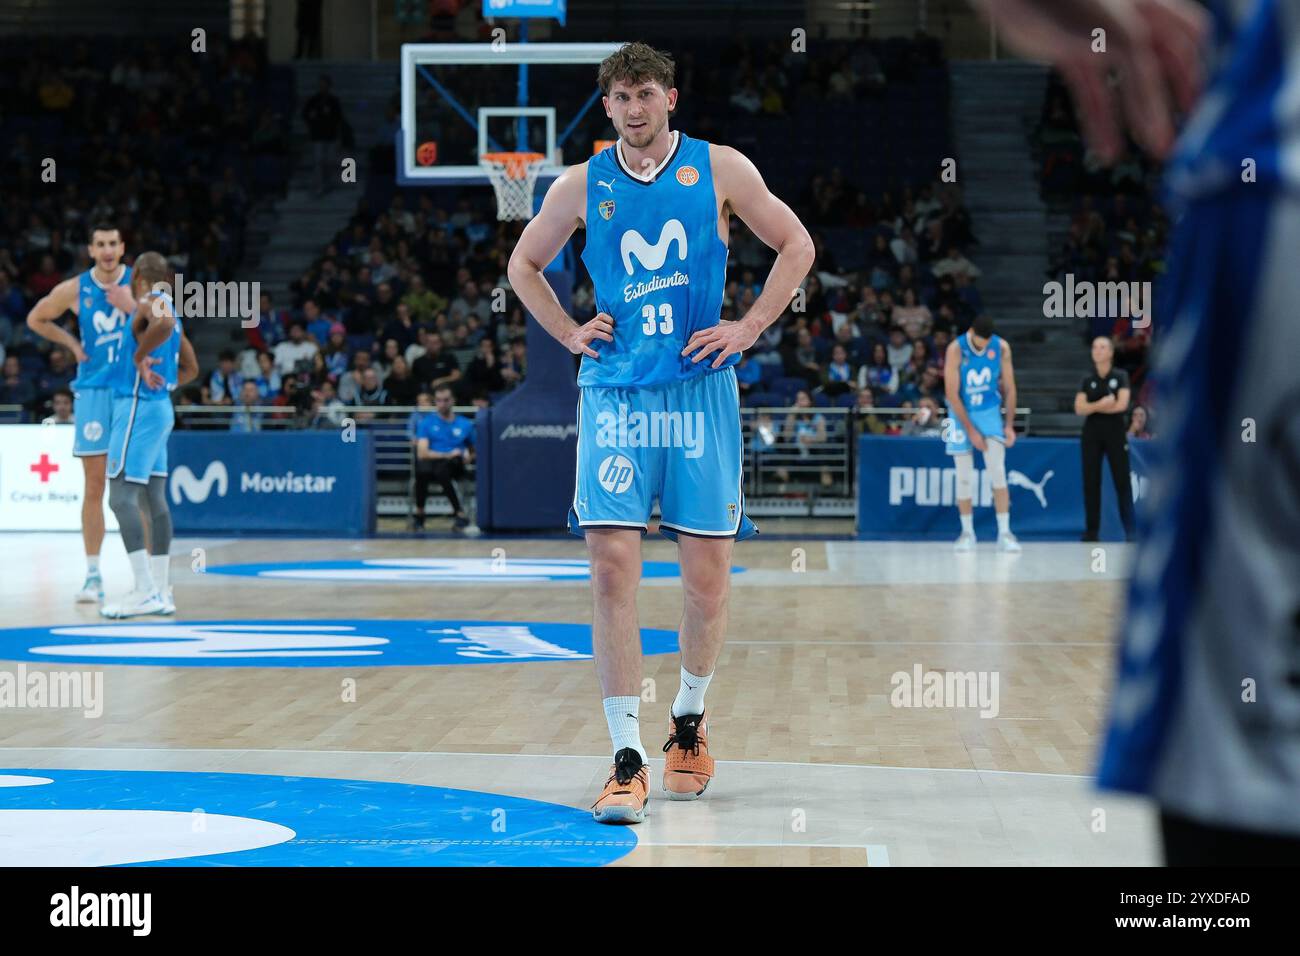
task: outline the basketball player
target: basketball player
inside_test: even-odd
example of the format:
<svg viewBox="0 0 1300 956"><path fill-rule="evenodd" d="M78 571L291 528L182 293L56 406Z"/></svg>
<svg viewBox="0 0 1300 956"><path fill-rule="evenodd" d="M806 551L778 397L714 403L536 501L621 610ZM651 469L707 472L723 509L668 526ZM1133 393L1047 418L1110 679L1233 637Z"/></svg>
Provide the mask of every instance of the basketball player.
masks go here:
<svg viewBox="0 0 1300 956"><path fill-rule="evenodd" d="M146 614L174 614L175 606L169 579L169 551L172 534L171 518L166 500L167 442L175 420L170 391L194 379L198 373L197 360L175 311L171 295L160 290L171 285L174 272L160 253L146 251L135 260L131 285L114 290L109 299L129 317L123 339L125 360L117 366L108 457L109 504L116 516L133 573L134 587L123 599L101 607L103 617L123 618ZM142 493L147 507L150 551L146 551Z"/></svg>
<svg viewBox="0 0 1300 956"><path fill-rule="evenodd" d="M1016 441L1014 426L1016 391L1010 346L994 333L992 318L982 315L976 318L969 330L947 345L944 367L945 392L951 418L945 430L946 453L954 458L956 470L956 496L962 532L953 546L956 551L972 551L976 542L973 524L973 498L976 484L972 451L980 450L992 485L998 532L997 545L999 551L1019 552L1021 547L1009 528L1010 508L1005 453Z"/></svg>
<svg viewBox="0 0 1300 956"><path fill-rule="evenodd" d="M1158 333L1153 374L1166 423L1143 514L1099 779L1103 787L1149 795L1159 803L1167 864L1247 865L1300 862L1300 424L1294 359L1300 354L1300 323L1294 315L1300 284L1293 253L1300 244L1300 168L1292 160L1300 143L1292 96L1300 47L1300 16L1295 4L1273 0L1213 4L1213 15L1183 0L1133 0L1125 4L1070 0L1044 5L987 1L1003 36L1021 51L1056 63L1069 83L1091 146L1105 160L1118 155L1126 128L1154 157L1168 157L1165 190L1179 214L1168 246L1168 269L1155 312ZM1213 29L1214 73L1179 142L1173 145L1174 110L1191 111L1200 91L1203 38ZM1095 28L1105 29L1110 56L1091 53Z"/></svg>
<svg viewBox="0 0 1300 956"><path fill-rule="evenodd" d="M88 254L95 264L84 273L61 282L34 306L27 318L27 326L39 335L68 349L78 361L78 373L73 383L75 430L73 454L82 459L84 478L82 513L82 534L87 566L86 580L74 599L79 603L99 603L104 595L98 559L105 533L103 498L105 486L105 462L110 434L113 371L121 354L125 314L110 304L106 294L111 287L129 284L132 270L121 262L126 249L117 226L103 222L90 228ZM56 323L68 310L78 317L78 334L74 336Z"/></svg>
<svg viewBox="0 0 1300 956"><path fill-rule="evenodd" d="M635 600L641 572L641 544L656 497L661 505L661 532L678 543L685 598L679 632L682 660L680 689L671 706L663 788L670 799L695 799L708 787L715 768L708 748L705 696L725 639L732 543L757 531L744 512L739 392L733 367L744 350L782 313L814 260L811 239L792 211L768 190L753 163L734 149L697 140L669 128L669 115L677 103L673 61L644 43L626 44L600 64L598 76L605 110L620 137L614 145L561 175L546 194L540 213L527 225L511 258L508 276L521 301L548 332L581 358L577 479L569 529L585 538L591 559L594 651L615 763L592 813L602 823L641 822L649 793L647 759L638 724L642 660ZM735 213L778 255L761 295L741 321L719 322L725 276L729 217ZM594 285L598 315L581 326L564 313L541 272L579 227L587 231L584 259Z"/></svg>

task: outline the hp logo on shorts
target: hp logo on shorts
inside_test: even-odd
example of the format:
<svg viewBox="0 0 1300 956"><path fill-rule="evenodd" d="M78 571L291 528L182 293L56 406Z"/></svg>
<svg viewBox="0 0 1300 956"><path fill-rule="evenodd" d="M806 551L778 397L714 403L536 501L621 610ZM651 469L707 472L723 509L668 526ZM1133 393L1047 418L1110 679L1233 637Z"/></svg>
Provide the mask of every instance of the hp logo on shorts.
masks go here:
<svg viewBox="0 0 1300 956"><path fill-rule="evenodd" d="M598 469L598 479L603 489L614 494L621 494L631 486L634 470L633 464L627 457L620 455L612 455L605 458L601 463Z"/></svg>

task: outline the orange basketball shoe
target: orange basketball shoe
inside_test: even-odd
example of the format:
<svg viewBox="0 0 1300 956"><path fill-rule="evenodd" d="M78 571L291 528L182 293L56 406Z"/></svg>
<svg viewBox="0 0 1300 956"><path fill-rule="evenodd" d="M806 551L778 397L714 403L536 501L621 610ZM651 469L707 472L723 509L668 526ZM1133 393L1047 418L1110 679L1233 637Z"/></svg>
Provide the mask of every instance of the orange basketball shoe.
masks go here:
<svg viewBox="0 0 1300 956"><path fill-rule="evenodd" d="M631 748L624 748L615 755L615 761L604 789L592 808L594 819L598 822L613 824L636 824L643 821L648 799L648 765L643 763L639 753Z"/></svg>
<svg viewBox="0 0 1300 956"><path fill-rule="evenodd" d="M694 800L706 790L714 773L715 760L708 754L707 727L704 714L670 717L670 736L663 749L666 754L663 787L669 798L675 800Z"/></svg>

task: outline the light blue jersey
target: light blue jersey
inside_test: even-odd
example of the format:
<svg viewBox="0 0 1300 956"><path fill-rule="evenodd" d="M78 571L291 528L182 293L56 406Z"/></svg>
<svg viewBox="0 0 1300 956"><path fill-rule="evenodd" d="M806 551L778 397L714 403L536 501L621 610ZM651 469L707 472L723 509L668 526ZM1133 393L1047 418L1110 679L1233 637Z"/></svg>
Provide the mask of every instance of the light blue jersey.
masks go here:
<svg viewBox="0 0 1300 956"><path fill-rule="evenodd" d="M718 234L718 211L707 142L675 132L674 148L651 180L636 177L625 165L617 145L607 148L587 162L586 245L582 257L594 285L596 308L614 317L614 342L593 341L599 360L584 356L578 378L579 386L645 387L677 382L713 371L709 366L716 355L696 365L680 353L695 332L719 324L725 281L727 247ZM737 354L724 362L724 367L738 363Z"/></svg>
<svg viewBox="0 0 1300 956"><path fill-rule="evenodd" d="M1000 385L1002 343L998 336L992 335L982 351L976 351L970 341L970 332L957 338L961 354L960 379L960 397L970 415L990 409L1000 414L1002 400Z"/></svg>
<svg viewBox="0 0 1300 956"><path fill-rule="evenodd" d="M77 376L73 383L74 390L86 390L111 387L114 383L115 370L123 354L127 315L109 303L106 293L107 286L100 283L90 269L79 276L78 301L78 322L81 344L88 357L87 361L79 365ZM123 267L119 285L129 285L132 272L131 267Z"/></svg>
<svg viewBox="0 0 1300 956"><path fill-rule="evenodd" d="M146 294L145 301L160 298L175 317L175 323L171 335L151 352L149 356L162 360L152 369L163 378L163 384L155 389L142 382L133 361L137 343L130 323L126 324L123 334L125 357L115 382L115 393L120 396L137 396L143 400L153 400L166 399L177 384L180 344L183 331L181 317L177 315L171 296L165 293L150 293Z"/></svg>
<svg viewBox="0 0 1300 956"><path fill-rule="evenodd" d="M967 332L957 339L961 357L959 370L960 396L973 427L989 440L1004 441L1004 428L1001 408L1002 404L1000 381L1004 343L994 334L981 352L974 350ZM973 452L973 446L955 416L945 426L946 453L950 455L967 454Z"/></svg>

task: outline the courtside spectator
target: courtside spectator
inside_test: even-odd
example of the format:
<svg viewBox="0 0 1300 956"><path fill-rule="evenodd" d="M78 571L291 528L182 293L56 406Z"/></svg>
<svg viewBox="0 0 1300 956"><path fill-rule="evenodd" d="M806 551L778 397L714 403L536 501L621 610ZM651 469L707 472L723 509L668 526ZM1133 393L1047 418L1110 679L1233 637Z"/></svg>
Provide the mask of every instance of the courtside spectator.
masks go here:
<svg viewBox="0 0 1300 956"><path fill-rule="evenodd" d="M298 369L300 363L305 363L307 368L310 368L310 360L318 350L318 345L306 336L306 323L299 320L292 323L289 330L289 338L276 346L274 350L274 362L276 370L283 376L294 374Z"/></svg>
<svg viewBox="0 0 1300 956"><path fill-rule="evenodd" d="M73 409L73 394L68 388L58 388L53 394L51 400L52 414L42 420L42 425L74 424Z"/></svg>
<svg viewBox="0 0 1300 956"><path fill-rule="evenodd" d="M451 504L454 515L454 530L466 528L468 522L454 482L465 475L465 464L473 459L474 426L468 419L454 414L452 389L443 386L435 391L435 413L424 417L417 426L415 494L413 505L413 522L416 530L424 529L425 503L430 483L438 483Z"/></svg>
<svg viewBox="0 0 1300 956"><path fill-rule="evenodd" d="M256 381L245 381L241 387L238 404L230 420L229 431L234 432L247 433L261 431L263 414L252 410L262 402Z"/></svg>

